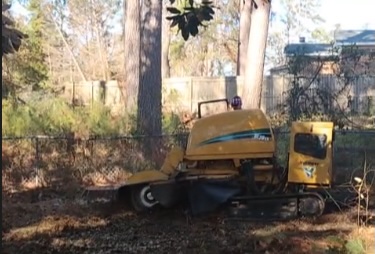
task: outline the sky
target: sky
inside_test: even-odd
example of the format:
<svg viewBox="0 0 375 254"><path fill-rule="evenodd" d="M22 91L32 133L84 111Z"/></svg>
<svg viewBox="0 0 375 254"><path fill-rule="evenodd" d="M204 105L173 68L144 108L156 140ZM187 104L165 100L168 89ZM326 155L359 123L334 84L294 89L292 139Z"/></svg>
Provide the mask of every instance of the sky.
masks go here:
<svg viewBox="0 0 375 254"><path fill-rule="evenodd" d="M375 0L321 0L321 6L319 12L320 16L326 21L318 26L329 32L334 30L336 24L340 24L341 29L349 30L366 29L375 30L375 19L374 15L375 5ZM27 11L15 0L11 10L16 14L27 15ZM279 15L284 11L281 6L279 0L272 0L272 11ZM305 35L297 35L292 37L290 43L298 42L299 36L309 37ZM271 23L270 31L274 29L279 29L276 27L282 27L276 22ZM122 19L118 19L120 24L115 25L116 32L120 33L122 28L120 23ZM308 27L312 30L319 27Z"/></svg>
<svg viewBox="0 0 375 254"><path fill-rule="evenodd" d="M323 26L327 31L333 30L336 24L341 24L342 29L364 29L367 25L367 29L375 29L375 18L374 14L375 6L375 0L322 0L322 5L320 9L320 14L326 21ZM28 12L17 2L19 1L14 1L11 10L17 13L21 14L25 14ZM272 0L272 10L276 12L280 11L280 4L278 0Z"/></svg>
<svg viewBox="0 0 375 254"><path fill-rule="evenodd" d="M354 5L352 0L321 0L321 6L318 13L325 21L325 22L318 25L311 22L311 23L302 24L312 31L316 28L323 28L325 31L330 32L334 30L336 25L340 23L340 28L346 30L369 29L375 29L375 18L373 15L375 7L375 0L356 0ZM285 11L278 0L274 0L272 3L272 12L276 12L276 16L280 16ZM285 29L285 26L276 20L270 24L270 31L274 31L280 29ZM300 35L291 36L291 43L296 42L300 36L309 38L309 34L302 34Z"/></svg>
<svg viewBox="0 0 375 254"><path fill-rule="evenodd" d="M322 5L321 12L322 17L326 20L326 24L327 28L333 29L335 24L339 23L343 29L363 29L366 25L368 29L375 29L375 19L374 15L375 5L375 1L373 0L324 0ZM334 10L338 8L337 12Z"/></svg>

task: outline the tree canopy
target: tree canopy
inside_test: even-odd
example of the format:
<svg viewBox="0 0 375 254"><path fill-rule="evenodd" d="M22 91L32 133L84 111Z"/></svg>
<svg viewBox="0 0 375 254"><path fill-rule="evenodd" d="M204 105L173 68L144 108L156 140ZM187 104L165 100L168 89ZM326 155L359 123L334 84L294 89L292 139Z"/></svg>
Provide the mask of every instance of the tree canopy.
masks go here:
<svg viewBox="0 0 375 254"><path fill-rule="evenodd" d="M13 27L15 22L5 15L5 12L10 9L11 5L7 4L2 4L2 52L1 50L2 55L14 53L18 51L21 45L23 39L27 38L28 36L20 31Z"/></svg>
<svg viewBox="0 0 375 254"><path fill-rule="evenodd" d="M204 0L201 4L196 4L194 0L190 0L188 1L184 1L184 3L178 3L179 7L167 7L167 11L175 15L167 17L165 19L172 21L170 26L172 27L177 26L179 31L181 31L181 34L185 41L191 36L189 35L196 36L199 31L199 26L206 27L202 22L212 20L215 13L213 9L213 2ZM171 5L175 3L175 0L170 0Z"/></svg>
<svg viewBox="0 0 375 254"><path fill-rule="evenodd" d="M199 33L199 27L207 27L204 23L212 20L215 14L213 2L206 0L198 1L201 3L197 3L193 0L169 0L170 4L176 7L167 7L167 11L173 15L165 18L172 21L170 26L173 27L177 26L179 31L186 42L189 39L190 35L194 37ZM258 4L256 0L251 0L252 4L255 9L258 9ZM263 2L270 3L272 0L260 0Z"/></svg>

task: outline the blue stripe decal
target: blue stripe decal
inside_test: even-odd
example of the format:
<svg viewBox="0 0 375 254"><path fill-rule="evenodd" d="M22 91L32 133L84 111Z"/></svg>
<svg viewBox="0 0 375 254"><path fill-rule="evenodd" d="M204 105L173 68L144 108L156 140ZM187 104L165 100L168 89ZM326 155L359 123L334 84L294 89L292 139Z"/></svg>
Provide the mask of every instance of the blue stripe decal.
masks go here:
<svg viewBox="0 0 375 254"><path fill-rule="evenodd" d="M199 144L200 145L205 145L235 140L246 139L254 139L255 137L262 136L267 138L271 138L272 137L270 129L259 129L257 130L253 130L238 132L228 134L220 136L215 137L204 141Z"/></svg>

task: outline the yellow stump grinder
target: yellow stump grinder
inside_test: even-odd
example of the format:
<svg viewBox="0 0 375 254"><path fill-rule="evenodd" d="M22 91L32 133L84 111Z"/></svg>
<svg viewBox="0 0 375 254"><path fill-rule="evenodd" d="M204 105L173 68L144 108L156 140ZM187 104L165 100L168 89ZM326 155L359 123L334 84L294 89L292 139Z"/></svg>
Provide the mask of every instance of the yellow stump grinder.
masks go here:
<svg viewBox="0 0 375 254"><path fill-rule="evenodd" d="M171 208L185 201L189 206L191 213L195 215L207 213L223 207L227 208L232 216L272 219L286 219L304 216L320 216L325 208L325 190L331 188L332 182L332 167L334 132L334 124L330 122L293 122L290 129L290 140L287 164L284 168L277 164L276 155L276 142L273 129L262 110L256 109L227 111L202 117L201 108L203 104L223 102L229 107L228 99L199 102L198 107L198 117L191 130L185 148L175 147L168 153L160 170L148 170L137 173L130 177L127 182L115 188L118 193L129 193L132 206L135 210L140 212L150 210L157 206Z"/></svg>

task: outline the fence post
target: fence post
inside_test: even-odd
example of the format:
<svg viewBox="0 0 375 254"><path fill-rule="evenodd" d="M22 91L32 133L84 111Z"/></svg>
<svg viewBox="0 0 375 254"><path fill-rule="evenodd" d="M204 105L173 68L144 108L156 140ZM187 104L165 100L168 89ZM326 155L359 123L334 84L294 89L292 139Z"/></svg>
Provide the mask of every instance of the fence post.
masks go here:
<svg viewBox="0 0 375 254"><path fill-rule="evenodd" d="M193 112L193 98L194 100L193 91L193 79L191 76L189 79L189 86L190 90L189 88L190 92L189 90L190 96L190 111L192 115Z"/></svg>
<svg viewBox="0 0 375 254"><path fill-rule="evenodd" d="M39 139L36 135L35 140L35 168L34 166L35 174L35 182L36 186L39 186L40 167L39 162Z"/></svg>

